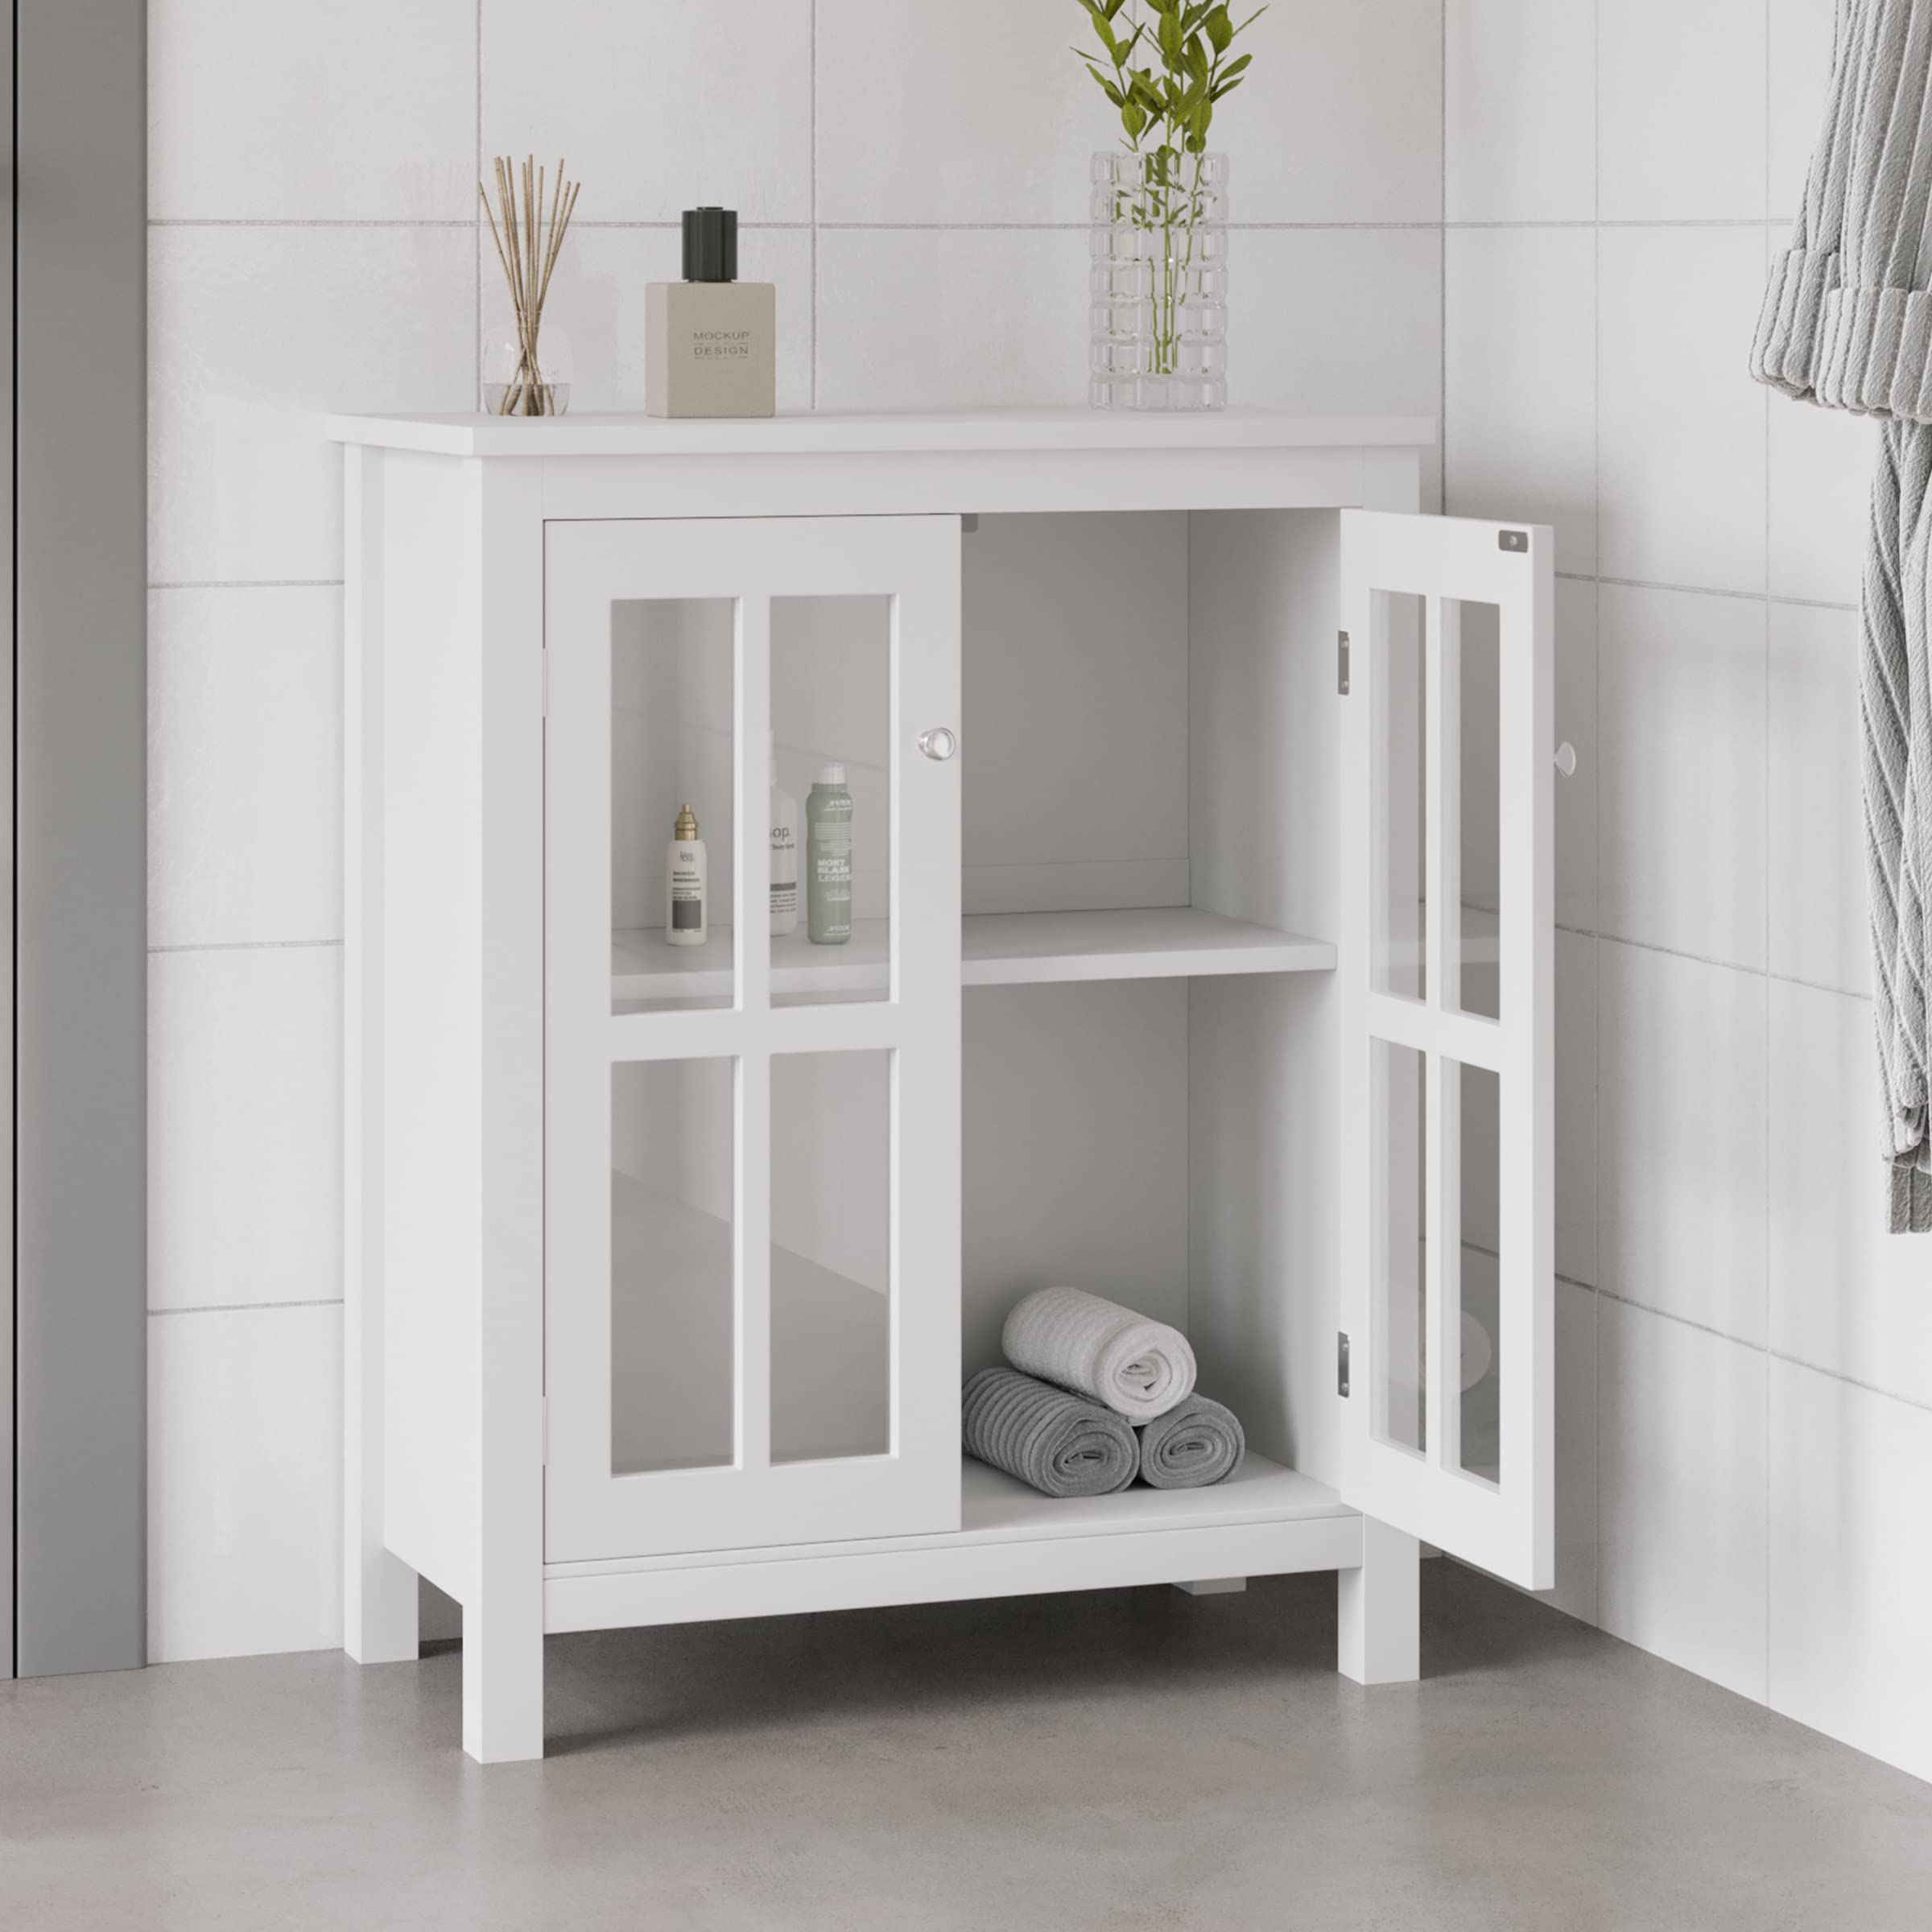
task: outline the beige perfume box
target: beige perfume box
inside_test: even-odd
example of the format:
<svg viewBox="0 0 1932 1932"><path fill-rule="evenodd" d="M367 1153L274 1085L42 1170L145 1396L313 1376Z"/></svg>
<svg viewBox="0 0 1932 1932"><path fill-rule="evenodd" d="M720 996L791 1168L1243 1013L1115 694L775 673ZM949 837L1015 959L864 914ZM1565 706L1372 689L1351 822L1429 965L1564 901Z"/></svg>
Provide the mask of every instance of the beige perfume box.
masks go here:
<svg viewBox="0 0 1932 1932"><path fill-rule="evenodd" d="M650 415L665 417L770 417L775 414L775 284L693 281L646 285L646 410Z"/></svg>

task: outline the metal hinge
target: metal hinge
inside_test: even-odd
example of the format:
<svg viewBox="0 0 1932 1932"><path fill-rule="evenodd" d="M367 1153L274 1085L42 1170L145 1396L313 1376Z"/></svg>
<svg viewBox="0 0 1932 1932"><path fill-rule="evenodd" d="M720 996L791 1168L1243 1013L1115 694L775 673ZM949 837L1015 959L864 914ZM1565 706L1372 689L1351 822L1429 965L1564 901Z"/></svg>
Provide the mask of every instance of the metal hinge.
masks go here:
<svg viewBox="0 0 1932 1932"><path fill-rule="evenodd" d="M1345 696L1350 694L1350 638L1348 632L1338 632L1338 694Z"/></svg>
<svg viewBox="0 0 1932 1932"><path fill-rule="evenodd" d="M1349 1397L1351 1392L1350 1373L1350 1339L1345 1332L1338 1333L1337 1383L1339 1397Z"/></svg>

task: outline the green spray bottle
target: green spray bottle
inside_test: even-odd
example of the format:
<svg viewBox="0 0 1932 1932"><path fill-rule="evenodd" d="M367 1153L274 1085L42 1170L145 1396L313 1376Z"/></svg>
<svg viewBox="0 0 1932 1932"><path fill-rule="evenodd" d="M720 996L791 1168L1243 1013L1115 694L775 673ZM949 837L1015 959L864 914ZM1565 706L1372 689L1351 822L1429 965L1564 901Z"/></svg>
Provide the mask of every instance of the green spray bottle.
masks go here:
<svg viewBox="0 0 1932 1932"><path fill-rule="evenodd" d="M849 940L852 931L852 821L853 806L844 766L833 762L821 768L805 803L807 829L807 878L808 937L814 944L843 944Z"/></svg>

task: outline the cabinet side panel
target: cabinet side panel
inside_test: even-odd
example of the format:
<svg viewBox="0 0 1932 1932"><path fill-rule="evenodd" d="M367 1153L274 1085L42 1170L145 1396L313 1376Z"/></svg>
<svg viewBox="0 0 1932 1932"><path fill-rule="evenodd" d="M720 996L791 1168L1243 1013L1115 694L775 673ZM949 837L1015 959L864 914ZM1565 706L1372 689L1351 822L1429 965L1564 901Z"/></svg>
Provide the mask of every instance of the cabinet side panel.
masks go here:
<svg viewBox="0 0 1932 1932"><path fill-rule="evenodd" d="M475 1553L468 1546L466 1498L475 1481L464 1449L477 1439L478 1328L481 1265L481 1038L482 875L481 635L476 465L392 453L386 476L383 778L385 818L383 1160L385 1537L396 1554L459 1600L467 1597Z"/></svg>
<svg viewBox="0 0 1932 1932"><path fill-rule="evenodd" d="M1189 990L1189 1327L1206 1387L1226 1387L1257 1449L1328 1484L1340 1476L1334 1356L1339 1319L1335 1093L1338 990L1333 974L1192 981ZM1336 518L1331 512L1199 513L1190 519L1189 594L1190 869L1195 906L1260 923L1332 938L1338 922L1339 754L1336 676Z"/></svg>

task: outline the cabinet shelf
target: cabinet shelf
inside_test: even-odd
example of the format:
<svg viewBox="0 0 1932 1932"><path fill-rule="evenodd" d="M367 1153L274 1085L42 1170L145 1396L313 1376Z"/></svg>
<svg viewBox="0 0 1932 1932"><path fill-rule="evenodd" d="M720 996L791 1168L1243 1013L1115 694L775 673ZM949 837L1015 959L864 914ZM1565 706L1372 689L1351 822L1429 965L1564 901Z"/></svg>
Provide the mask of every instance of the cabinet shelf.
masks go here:
<svg viewBox="0 0 1932 1932"><path fill-rule="evenodd" d="M962 921L962 982L968 987L1133 979L1333 970L1336 954L1332 943L1186 906L1137 910L970 915ZM613 1001L625 1005L729 999L733 990L731 929L716 925L702 947L674 947L664 943L662 927L615 931L612 941ZM848 943L839 947L814 946L803 930L772 941L772 990L777 997L820 997L884 993L887 985L888 926L886 921L861 921Z"/></svg>

